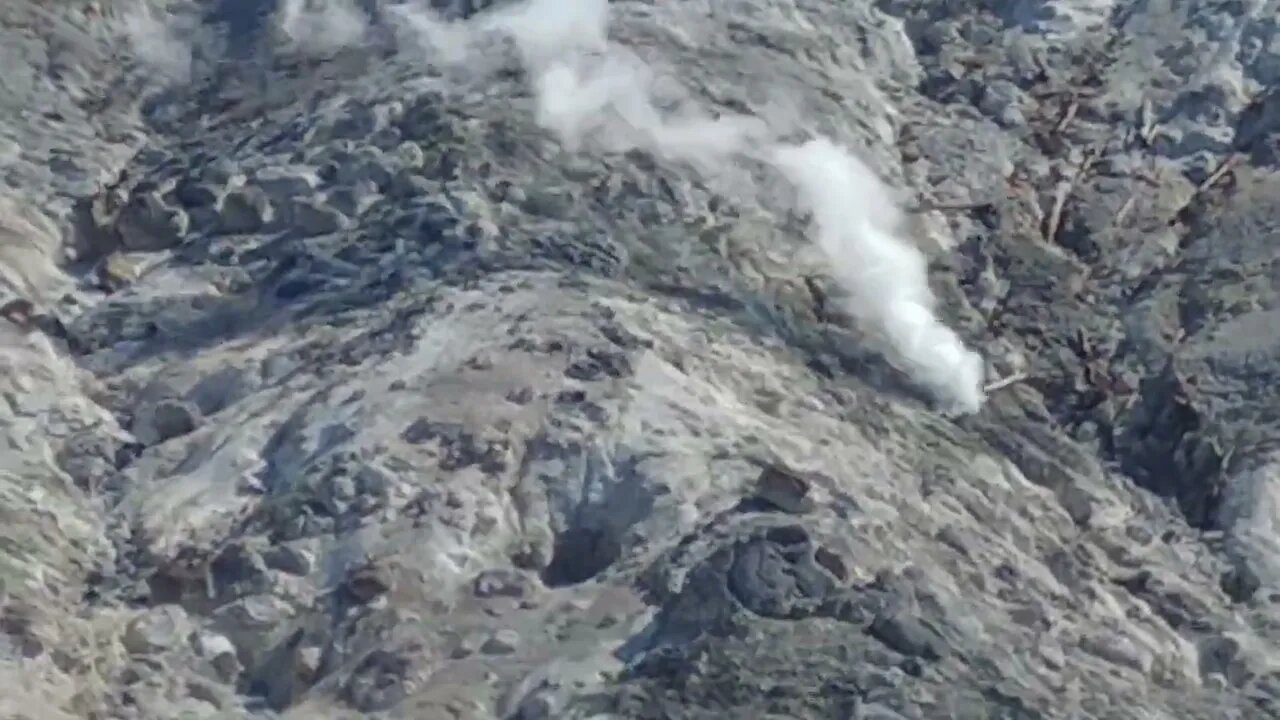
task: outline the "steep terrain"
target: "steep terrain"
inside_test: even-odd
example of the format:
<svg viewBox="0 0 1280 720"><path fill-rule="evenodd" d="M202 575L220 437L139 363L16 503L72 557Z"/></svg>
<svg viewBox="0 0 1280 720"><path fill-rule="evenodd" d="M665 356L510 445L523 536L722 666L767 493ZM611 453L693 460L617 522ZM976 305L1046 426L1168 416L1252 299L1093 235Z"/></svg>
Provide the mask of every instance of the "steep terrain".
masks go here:
<svg viewBox="0 0 1280 720"><path fill-rule="evenodd" d="M620 69L612 106L582 87L552 96L545 63L567 44L596 42L591 3L442 2L426 5L250 0L7 0L0 4L0 716L4 718L957 718L1251 719L1280 717L1280 104L1280 3L1274 1L618 0L607 4L608 44L585 70ZM850 148L894 188L906 232L926 255L940 320L985 359L986 396L977 412L953 413L867 308L898 284L860 292L810 235L815 214L759 148L816 138ZM769 142L715 132L669 137L667 117L728 118L755 117Z"/></svg>

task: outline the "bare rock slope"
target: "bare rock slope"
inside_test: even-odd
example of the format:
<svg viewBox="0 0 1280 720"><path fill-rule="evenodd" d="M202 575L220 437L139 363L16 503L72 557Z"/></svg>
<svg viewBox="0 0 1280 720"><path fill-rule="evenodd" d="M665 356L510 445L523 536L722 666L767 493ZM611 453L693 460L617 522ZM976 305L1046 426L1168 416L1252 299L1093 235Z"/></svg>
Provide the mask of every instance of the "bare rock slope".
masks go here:
<svg viewBox="0 0 1280 720"><path fill-rule="evenodd" d="M777 138L826 137L851 148L899 192L944 322L984 357L993 386L978 413L948 416L872 335L805 233L809 219L780 178L752 159L714 169L657 150L572 140L547 107L546 89L510 42L463 48L523 6L214 0L156 3L6 0L0 12L0 704L2 718L975 718L1280 718L1280 34L1276 1L948 2L761 0L608 3L609 44L645 71L660 112L753 115ZM557 22L559 11L517 15L529 27Z"/></svg>

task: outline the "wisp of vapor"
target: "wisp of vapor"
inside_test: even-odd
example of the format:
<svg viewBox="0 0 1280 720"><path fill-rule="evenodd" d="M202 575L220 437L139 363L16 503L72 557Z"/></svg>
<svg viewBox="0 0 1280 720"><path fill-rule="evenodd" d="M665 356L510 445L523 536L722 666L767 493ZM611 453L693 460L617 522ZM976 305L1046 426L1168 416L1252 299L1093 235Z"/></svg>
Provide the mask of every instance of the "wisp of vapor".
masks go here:
<svg viewBox="0 0 1280 720"><path fill-rule="evenodd" d="M948 412L977 412L984 400L984 363L936 314L924 256L914 243L900 235L901 215L883 181L850 151L824 136L799 145L772 141L764 121L743 115L673 117L660 111L653 100L651 69L633 53L608 41L608 0L527 0L463 21L446 22L420 6L402 5L396 9L419 34L418 43L431 51L434 62L464 64L486 36L501 35L513 42L535 93L537 122L572 150L589 143L615 152L641 148L661 157L708 171L748 158L763 159L794 186L801 208L812 216L810 239L822 252L847 298L847 312L888 345L888 359L935 395Z"/></svg>

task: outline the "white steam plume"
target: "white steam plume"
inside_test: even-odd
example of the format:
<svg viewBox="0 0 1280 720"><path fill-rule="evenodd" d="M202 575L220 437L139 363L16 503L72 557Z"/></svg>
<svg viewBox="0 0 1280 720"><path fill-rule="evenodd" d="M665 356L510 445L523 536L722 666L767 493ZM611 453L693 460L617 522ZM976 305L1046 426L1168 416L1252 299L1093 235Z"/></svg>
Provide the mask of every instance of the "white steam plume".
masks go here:
<svg viewBox="0 0 1280 720"><path fill-rule="evenodd" d="M149 5L140 1L123 15L120 27L137 57L151 71L167 82L174 84L182 84L191 80L192 66L191 48L178 35L177 31L170 23L170 18L158 16Z"/></svg>
<svg viewBox="0 0 1280 720"><path fill-rule="evenodd" d="M901 217L890 196L873 171L846 150L823 137L799 146L779 145L773 152L774 165L794 184L813 218L813 239L831 262L834 277L849 294L848 312L885 338L896 355L890 358L917 381L931 390L955 412L977 412L983 401L983 360L967 348L955 333L938 320L933 311L934 299L927 281L927 260L915 245L896 236Z"/></svg>
<svg viewBox="0 0 1280 720"><path fill-rule="evenodd" d="M850 312L865 328L887 341L891 361L936 395L950 412L976 412L984 400L982 359L936 317L923 254L912 242L898 235L902 217L886 187L871 170L848 151L823 137L798 146L772 141L765 122L750 116L673 115L658 108L651 68L635 55L608 43L608 0L527 0L466 23L446 23L422 9L400 6L403 16L419 15L420 45L446 51L434 59L447 63L461 63L482 33L499 33L513 40L535 89L537 121L572 150L591 143L611 152L642 148L668 160L687 162L706 172L721 168L747 157L765 161L795 186L804 209L813 215L812 239L830 263L832 274L848 294Z"/></svg>
<svg viewBox="0 0 1280 720"><path fill-rule="evenodd" d="M398 43L412 45L444 66L457 66L467 62L473 50L472 34L464 24L446 22L432 12L409 4L387 6L386 13L393 19Z"/></svg>
<svg viewBox="0 0 1280 720"><path fill-rule="evenodd" d="M278 28L294 48L310 54L328 54L361 43L365 37L368 29L368 19L350 0L281 0L275 19Z"/></svg>

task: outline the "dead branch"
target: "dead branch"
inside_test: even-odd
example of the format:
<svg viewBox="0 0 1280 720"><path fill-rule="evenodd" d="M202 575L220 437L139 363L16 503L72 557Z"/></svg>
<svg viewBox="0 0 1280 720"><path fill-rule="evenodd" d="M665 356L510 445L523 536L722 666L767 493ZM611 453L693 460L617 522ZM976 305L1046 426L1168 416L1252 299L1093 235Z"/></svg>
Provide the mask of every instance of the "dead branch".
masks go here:
<svg viewBox="0 0 1280 720"><path fill-rule="evenodd" d="M994 381L984 386L984 393L990 393L1023 381L1029 379L1030 375L1024 372L1019 372Z"/></svg>

